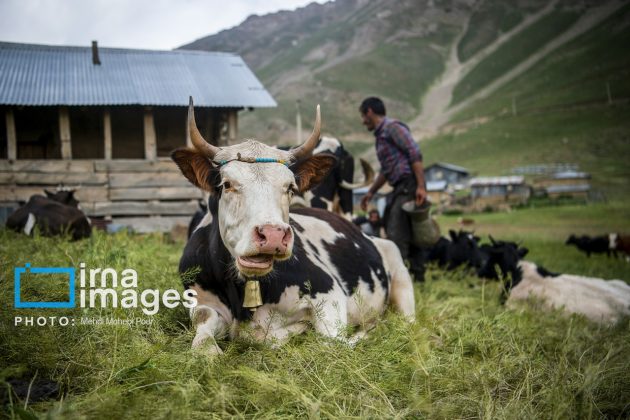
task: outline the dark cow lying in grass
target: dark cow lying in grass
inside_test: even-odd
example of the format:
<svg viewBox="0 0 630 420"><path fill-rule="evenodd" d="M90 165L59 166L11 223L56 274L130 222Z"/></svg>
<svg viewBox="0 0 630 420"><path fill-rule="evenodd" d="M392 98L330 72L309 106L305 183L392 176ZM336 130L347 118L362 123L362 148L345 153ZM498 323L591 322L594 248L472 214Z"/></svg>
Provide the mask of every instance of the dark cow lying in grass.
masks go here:
<svg viewBox="0 0 630 420"><path fill-rule="evenodd" d="M585 235L578 237L575 235L570 235L566 241L566 245L575 245L580 251L585 252L588 257L590 257L592 253L606 253L610 257L612 252L616 257L616 252L611 246L611 239L609 235L604 235L593 237Z"/></svg>
<svg viewBox="0 0 630 420"><path fill-rule="evenodd" d="M392 242L364 236L356 226L339 216L321 209L301 209L289 213L289 203L294 192L304 192L318 183L335 163L334 157L325 155L310 155L319 137L320 123L319 106L313 134L302 146L290 151L282 151L252 140L236 145L219 148L211 145L203 139L195 124L191 98L189 110L189 131L194 148L177 149L172 154L173 159L190 182L211 194L208 212L186 245L179 267L187 287L197 291L198 305L190 312L196 331L193 348L205 343L211 353L219 353L214 337L226 335L233 337L241 331L256 339L277 344L283 343L292 334L302 332L310 325L321 335L352 342L363 335L366 328L377 319L389 303L411 321L415 314L413 285L398 250ZM259 280L261 304L254 312L244 306L245 287L256 286L252 279ZM346 338L348 326L358 326L359 330L354 336ZM196 267L201 268L190 282L185 273Z"/></svg>
<svg viewBox="0 0 630 420"><path fill-rule="evenodd" d="M630 316L630 286L621 280L605 280L574 275L553 273L531 262L520 260L527 254L527 250L512 242L493 241L491 246L482 246L489 256L484 274L488 278L503 278L508 307L515 307L519 301L527 300L533 297L539 301L543 309L561 309L567 313L574 313L583 315L592 321L604 324L614 324L624 317ZM499 272L495 271L495 267L499 267Z"/></svg>
<svg viewBox="0 0 630 420"><path fill-rule="evenodd" d="M9 216L6 223L7 228L30 235L36 226L42 235L51 236L69 233L74 241L91 236L91 226L89 220L78 207L79 202L74 197L74 191L60 191L56 193L45 191L47 197L36 195L30 197L29 201Z"/></svg>

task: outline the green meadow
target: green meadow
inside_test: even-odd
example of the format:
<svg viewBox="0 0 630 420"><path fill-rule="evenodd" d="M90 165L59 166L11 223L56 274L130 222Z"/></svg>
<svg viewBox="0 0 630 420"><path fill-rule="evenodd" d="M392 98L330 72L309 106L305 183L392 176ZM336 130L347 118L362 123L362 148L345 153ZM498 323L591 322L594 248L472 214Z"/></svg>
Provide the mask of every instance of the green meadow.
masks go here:
<svg viewBox="0 0 630 420"><path fill-rule="evenodd" d="M312 333L294 337L287 345L277 349L242 339L218 341L225 354L214 358L189 347L194 335L186 310L180 306L147 317L140 309L103 308L87 309L13 309L13 269L17 266L78 266L82 261L89 267L134 268L138 274L138 289L182 289L176 266L184 245L163 235L105 234L98 232L90 239L70 243L62 238L28 237L0 230L0 384L4 418L299 418L621 418L630 416L630 319L611 327L598 326L581 317L540 312L528 304L512 311L499 304L500 284L481 280L463 270L449 273L431 266L425 283L415 283L416 321L410 325L390 311L365 339L353 347L325 340ZM473 215L475 231L487 241L487 235L520 241L531 250L527 258L556 271L630 281L630 264L600 255L589 258L563 243L568 233L602 233L614 229L629 230L625 202L604 204L527 208L506 213ZM9 382L17 380L32 384L31 394L35 396L38 380L54 381L60 388L52 399L35 402L13 392ZM76 326L14 326L14 316L73 316ZM41 300L45 295L60 298L68 293L54 283L23 286L22 299ZM151 324L128 325L83 325L80 317L141 319ZM458 228L456 216L440 216L441 229Z"/></svg>

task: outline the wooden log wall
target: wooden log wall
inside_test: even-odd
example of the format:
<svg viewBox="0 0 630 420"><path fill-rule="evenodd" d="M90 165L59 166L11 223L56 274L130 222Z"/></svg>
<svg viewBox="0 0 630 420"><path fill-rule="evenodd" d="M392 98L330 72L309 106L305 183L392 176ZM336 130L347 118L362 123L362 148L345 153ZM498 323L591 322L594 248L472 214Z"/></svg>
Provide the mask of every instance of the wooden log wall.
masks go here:
<svg viewBox="0 0 630 420"><path fill-rule="evenodd" d="M55 190L57 186L62 185L67 188L76 188L76 196L83 211L89 216L111 218L112 222L129 226L140 232L157 231L167 231L179 224L187 225L192 215L198 208L198 200L202 198L202 192L190 184L171 160L160 158L152 161L140 160L0 160L0 207L17 207L19 201L27 201L33 194L44 194L44 189Z"/></svg>

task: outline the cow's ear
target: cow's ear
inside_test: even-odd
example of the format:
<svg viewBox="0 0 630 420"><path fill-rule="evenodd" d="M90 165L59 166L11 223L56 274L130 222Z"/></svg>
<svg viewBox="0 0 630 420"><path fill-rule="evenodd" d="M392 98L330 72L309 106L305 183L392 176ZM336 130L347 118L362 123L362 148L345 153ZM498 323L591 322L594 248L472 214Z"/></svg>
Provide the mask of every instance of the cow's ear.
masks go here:
<svg viewBox="0 0 630 420"><path fill-rule="evenodd" d="M314 187L322 181L337 162L337 160L332 154L320 153L305 159L297 162L291 166L291 170L294 172L299 192L302 193Z"/></svg>
<svg viewBox="0 0 630 420"><path fill-rule="evenodd" d="M456 241L458 237L457 233L453 230L451 229L449 230L449 234L450 236L452 241Z"/></svg>
<svg viewBox="0 0 630 420"><path fill-rule="evenodd" d="M178 148L171 153L171 157L178 166L184 176L194 185L208 192L214 193L216 184L218 184L217 180L219 176L219 172L206 157L194 149L188 148Z"/></svg>
<svg viewBox="0 0 630 420"><path fill-rule="evenodd" d="M44 189L44 191L47 197L50 198L54 196L55 194L51 192L46 189Z"/></svg>
<svg viewBox="0 0 630 420"><path fill-rule="evenodd" d="M523 247L522 247L518 249L517 252L520 258L523 258L528 254L529 250L527 248Z"/></svg>

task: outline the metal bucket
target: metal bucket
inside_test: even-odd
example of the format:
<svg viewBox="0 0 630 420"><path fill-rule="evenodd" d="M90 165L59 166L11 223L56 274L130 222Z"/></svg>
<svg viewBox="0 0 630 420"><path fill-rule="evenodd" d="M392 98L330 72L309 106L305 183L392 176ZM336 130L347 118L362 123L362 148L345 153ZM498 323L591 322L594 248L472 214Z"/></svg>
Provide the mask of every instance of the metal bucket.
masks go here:
<svg viewBox="0 0 630 420"><path fill-rule="evenodd" d="M415 205L415 201L409 201L403 204L402 207L403 211L409 214L412 226L412 244L417 247L431 247L440 239L440 229L435 219L430 216L431 203L426 199L425 202L419 207Z"/></svg>

